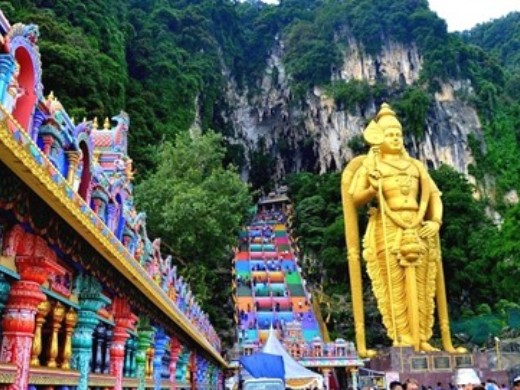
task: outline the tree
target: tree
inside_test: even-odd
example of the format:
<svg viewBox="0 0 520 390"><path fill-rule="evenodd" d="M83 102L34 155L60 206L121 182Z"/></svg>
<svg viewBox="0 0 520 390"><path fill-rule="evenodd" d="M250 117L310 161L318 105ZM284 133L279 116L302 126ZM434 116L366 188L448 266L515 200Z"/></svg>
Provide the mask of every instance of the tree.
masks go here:
<svg viewBox="0 0 520 390"><path fill-rule="evenodd" d="M463 176L447 165L443 165L438 169L430 173L442 193L444 209L443 225L441 231L441 240L443 264L450 306L457 316L466 308L474 309L479 303L492 303L501 293L499 288L490 282L495 272L495 265L496 259L492 255L491 246L498 234L497 229L486 215L484 203L477 200L473 197L473 188Z"/></svg>
<svg viewBox="0 0 520 390"><path fill-rule="evenodd" d="M188 133L179 134L173 144L167 142L161 146L159 153L159 165L157 171L141 182L135 190L138 207L147 211L148 218L147 223L151 236L160 236L167 248L172 249L174 256L182 259L188 269L186 275L193 280L192 288L214 321L226 319L226 315L222 311L222 304L230 297L231 281L224 283L218 275L223 271L228 274L231 250L251 203L248 187L241 179L233 167L223 168L222 163L225 153L220 135L210 131L205 134L191 137Z"/></svg>
<svg viewBox="0 0 520 390"><path fill-rule="evenodd" d="M518 284L518 279L520 276L520 242L518 238L520 235L520 205L517 204L508 210L505 216L501 231L500 239L495 241L493 248L493 255L503 260L497 263L497 274L494 281L500 288L502 292L501 296L512 301L517 302L520 291Z"/></svg>

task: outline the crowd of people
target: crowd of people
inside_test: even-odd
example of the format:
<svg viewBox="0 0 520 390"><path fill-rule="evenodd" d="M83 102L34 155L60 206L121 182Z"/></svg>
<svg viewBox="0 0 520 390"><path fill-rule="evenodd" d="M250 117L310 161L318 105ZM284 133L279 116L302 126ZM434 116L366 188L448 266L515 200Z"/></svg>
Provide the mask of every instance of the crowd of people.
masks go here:
<svg viewBox="0 0 520 390"><path fill-rule="evenodd" d="M469 383L478 381L474 380L462 378L454 378L455 383L450 382L445 386L439 381L435 386L423 384L420 384L415 378L409 378L403 382L395 381L391 382L388 387L391 390L509 390L509 387L505 384L499 384L493 379L487 379L486 382L474 383ZM513 379L513 386L511 390L520 390L520 376ZM370 390L370 387L365 387L361 390Z"/></svg>

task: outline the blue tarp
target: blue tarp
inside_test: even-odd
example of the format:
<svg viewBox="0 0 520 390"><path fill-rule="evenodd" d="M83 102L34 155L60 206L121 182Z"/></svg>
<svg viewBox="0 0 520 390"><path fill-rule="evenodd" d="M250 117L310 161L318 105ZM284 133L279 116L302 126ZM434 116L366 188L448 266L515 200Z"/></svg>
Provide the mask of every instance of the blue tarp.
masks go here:
<svg viewBox="0 0 520 390"><path fill-rule="evenodd" d="M265 377L268 378L279 378L285 381L285 373L284 364L282 356L260 352L259 352L252 355L240 357L240 362L245 369L255 378Z"/></svg>

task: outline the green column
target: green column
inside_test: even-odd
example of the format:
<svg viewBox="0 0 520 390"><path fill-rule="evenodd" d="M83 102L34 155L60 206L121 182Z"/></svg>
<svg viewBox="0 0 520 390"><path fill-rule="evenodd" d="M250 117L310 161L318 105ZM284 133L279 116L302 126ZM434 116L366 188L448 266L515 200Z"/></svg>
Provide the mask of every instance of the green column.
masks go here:
<svg viewBox="0 0 520 390"><path fill-rule="evenodd" d="M186 378L187 374L188 365L191 352L190 351L190 350L185 347L180 355L179 359L177 363L177 369L176 380L179 385L186 384L187 382Z"/></svg>
<svg viewBox="0 0 520 390"><path fill-rule="evenodd" d="M110 303L109 299L103 295L101 285L98 280L89 275L81 274L76 280L76 289L78 294L80 309L78 312L78 321L72 337L72 349L73 355L71 361L71 367L79 371L80 375L77 390L88 390L88 376L90 372L90 366L92 354L92 335L99 321L97 313L100 308Z"/></svg>
<svg viewBox="0 0 520 390"><path fill-rule="evenodd" d="M154 329L150 326L148 318L143 317L140 320L138 327L137 351L136 353L137 377L139 381L139 385L138 390L145 390L146 372L146 366L147 352L151 345L153 340L154 334Z"/></svg>
<svg viewBox="0 0 520 390"><path fill-rule="evenodd" d="M1 271L0 274L0 315L4 314L3 313L3 310L6 304L10 291L10 284L8 280L6 280L4 275ZM0 327L0 338L1 336L1 329Z"/></svg>

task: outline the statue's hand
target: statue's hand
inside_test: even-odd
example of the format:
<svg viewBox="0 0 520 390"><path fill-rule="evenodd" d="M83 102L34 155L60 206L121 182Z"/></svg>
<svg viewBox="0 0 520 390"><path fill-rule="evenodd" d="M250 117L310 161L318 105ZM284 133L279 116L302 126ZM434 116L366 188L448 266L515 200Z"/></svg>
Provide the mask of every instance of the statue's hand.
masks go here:
<svg viewBox="0 0 520 390"><path fill-rule="evenodd" d="M369 182L371 187L377 192L379 188L379 184L381 176L381 172L378 170L372 170L368 175Z"/></svg>
<svg viewBox="0 0 520 390"><path fill-rule="evenodd" d="M422 238L432 237L439 232L440 228L440 224L438 222L434 221L425 221L422 227L419 232L419 236Z"/></svg>

